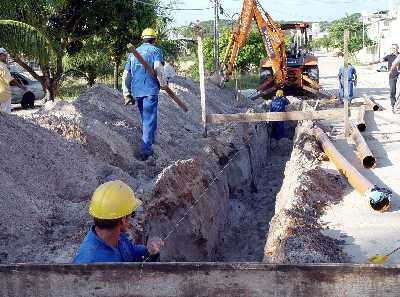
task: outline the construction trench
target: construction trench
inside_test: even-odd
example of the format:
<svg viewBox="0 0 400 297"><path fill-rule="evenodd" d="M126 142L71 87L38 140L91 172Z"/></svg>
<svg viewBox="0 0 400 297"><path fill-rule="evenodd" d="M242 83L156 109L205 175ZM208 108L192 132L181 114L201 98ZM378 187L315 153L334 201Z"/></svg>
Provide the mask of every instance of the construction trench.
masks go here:
<svg viewBox="0 0 400 297"><path fill-rule="evenodd" d="M0 135L0 158L3 169L0 175L2 185L0 215L0 296L25 296L29 290L31 296L56 296L50 291L57 287L57 296L109 296L113 291L113 296L266 296L271 293L280 296L322 296L338 291L351 293L354 282L366 281L363 290L377 287L383 275L387 276L385 290L396 288L397 271L365 266L336 266L328 263L350 263L350 259L343 251L341 242L324 235L319 220L326 207L341 201L346 182L343 176L320 165L327 160L313 132L312 122L286 122L285 138L278 141L271 139L267 123L249 124L229 124L210 127L207 139L202 136L198 84L186 79L176 78L172 87L190 108L188 113L182 113L161 94L159 108L159 129L155 147L155 157L145 163L136 160L132 153L140 136L140 128L136 107L126 107L120 94L104 86L96 86L80 96L74 103L49 103L41 110L24 118L13 115L0 114L0 124L5 128ZM132 224L132 236L139 244L154 236L160 236L166 240L159 264L74 266L69 263L91 224L87 206L92 193L101 182L120 179L132 186L144 204ZM213 113L263 112L263 104L235 100L234 91L207 84L207 108ZM290 110L301 109L300 100L293 98ZM327 263L326 265L306 266L313 263ZM300 292L297 287L308 282ZM14 263L32 263L20 265Z"/></svg>

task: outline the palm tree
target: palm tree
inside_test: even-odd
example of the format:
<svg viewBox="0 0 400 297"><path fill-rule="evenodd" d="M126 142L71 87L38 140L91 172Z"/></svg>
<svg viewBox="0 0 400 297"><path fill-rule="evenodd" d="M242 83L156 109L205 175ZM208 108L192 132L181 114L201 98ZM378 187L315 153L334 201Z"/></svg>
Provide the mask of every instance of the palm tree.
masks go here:
<svg viewBox="0 0 400 297"><path fill-rule="evenodd" d="M0 0L0 36L0 45L8 50L13 59L36 79L41 82L43 89L48 91L50 100L54 100L57 93L59 84L64 72L63 63L63 57L68 53L72 54L78 52L82 46L81 41L98 33L109 23L114 16L113 11L115 1L102 0L92 1L57 0ZM37 72L27 64L27 60L33 60L38 62L41 71Z"/></svg>

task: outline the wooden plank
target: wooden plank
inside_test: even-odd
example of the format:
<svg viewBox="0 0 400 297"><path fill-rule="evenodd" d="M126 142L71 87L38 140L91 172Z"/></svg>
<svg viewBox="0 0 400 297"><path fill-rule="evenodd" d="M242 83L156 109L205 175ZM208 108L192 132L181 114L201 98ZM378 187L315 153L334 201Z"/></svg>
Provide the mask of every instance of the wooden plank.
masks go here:
<svg viewBox="0 0 400 297"><path fill-rule="evenodd" d="M207 115L207 123L219 124L223 123L232 122L263 122L268 121L290 121L313 120L337 120L343 118L344 114L344 110L340 108L341 109L335 109L315 111L303 111L281 112L255 113L222 114L211 114Z"/></svg>
<svg viewBox="0 0 400 297"><path fill-rule="evenodd" d="M344 117L345 137L347 137L350 135L349 124L349 97L348 86L349 82L348 79L348 61L349 57L348 50L349 38L349 34L350 34L348 30L345 30L344 35L344 98L345 96L344 103L344 108L345 112Z"/></svg>
<svg viewBox="0 0 400 297"><path fill-rule="evenodd" d="M318 91L312 88L305 85L303 85L302 88L307 91L314 94L318 94Z"/></svg>
<svg viewBox="0 0 400 297"><path fill-rule="evenodd" d="M197 39L198 43L198 50L199 68L200 82L201 104L202 123L203 127L203 136L207 138L207 133L206 106L206 102L205 83L204 62L203 46L202 35L202 31L200 28L198 31L198 35Z"/></svg>

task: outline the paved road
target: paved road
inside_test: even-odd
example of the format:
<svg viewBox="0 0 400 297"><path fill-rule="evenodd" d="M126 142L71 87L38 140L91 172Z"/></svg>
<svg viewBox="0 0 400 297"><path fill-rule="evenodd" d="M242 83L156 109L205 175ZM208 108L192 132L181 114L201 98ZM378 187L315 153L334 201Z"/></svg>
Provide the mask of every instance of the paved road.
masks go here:
<svg viewBox="0 0 400 297"><path fill-rule="evenodd" d="M382 214L369 209L368 202L350 187L346 188L346 194L342 202L329 208L320 222L329 228L325 233L332 237L343 241L344 249L351 257L353 262L364 264L371 255L388 253L400 245L400 118L400 114L392 114L388 98L387 73L377 73L374 67L370 67L357 67L359 74L359 83L356 95L361 96L365 94L371 95L387 110L378 112L368 112L366 116L367 130L364 135L368 144L378 161L378 166L372 170L367 170L362 167L358 158L353 144L348 144L343 135L343 123L332 123L332 134L338 149L357 169L375 184L389 188L394 192L391 210ZM321 81L324 88L333 89L337 88L337 58L324 57L320 59L321 71ZM400 264L400 252L390 258L387 264ZM335 170L328 161L325 166Z"/></svg>

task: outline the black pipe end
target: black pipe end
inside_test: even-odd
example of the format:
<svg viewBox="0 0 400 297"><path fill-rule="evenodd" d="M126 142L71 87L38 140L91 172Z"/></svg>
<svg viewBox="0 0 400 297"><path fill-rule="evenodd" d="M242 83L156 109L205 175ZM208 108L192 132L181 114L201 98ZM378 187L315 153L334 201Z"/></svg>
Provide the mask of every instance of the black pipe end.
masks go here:
<svg viewBox="0 0 400 297"><path fill-rule="evenodd" d="M366 124L364 123L359 123L357 126L358 130L361 132L365 132L366 130Z"/></svg>
<svg viewBox="0 0 400 297"><path fill-rule="evenodd" d="M363 160L363 165L365 168L370 169L374 167L376 163L376 159L372 156L366 156Z"/></svg>
<svg viewBox="0 0 400 297"><path fill-rule="evenodd" d="M373 202L371 199L370 204L371 208L377 211L383 212L390 208L390 200L388 198L384 198L378 202Z"/></svg>
<svg viewBox="0 0 400 297"><path fill-rule="evenodd" d="M378 111L380 109L378 105L374 105L373 108L374 111Z"/></svg>

